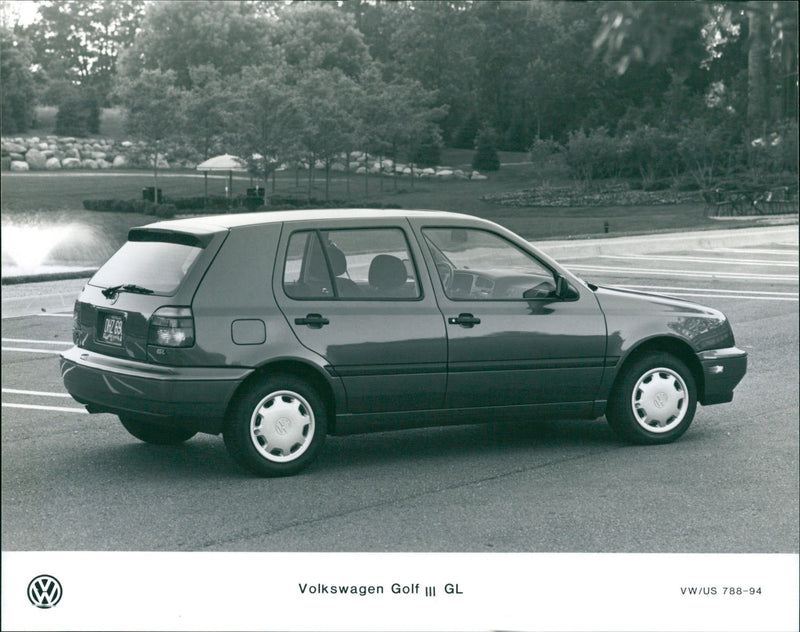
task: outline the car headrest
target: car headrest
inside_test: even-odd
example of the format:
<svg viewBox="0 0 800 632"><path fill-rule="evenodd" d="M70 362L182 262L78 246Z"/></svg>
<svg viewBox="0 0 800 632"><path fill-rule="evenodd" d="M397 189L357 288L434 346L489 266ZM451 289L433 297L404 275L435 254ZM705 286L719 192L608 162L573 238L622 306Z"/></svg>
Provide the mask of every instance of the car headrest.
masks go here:
<svg viewBox="0 0 800 632"><path fill-rule="evenodd" d="M377 256L371 261L369 272L369 284L374 287L384 291L396 289L406 283L407 277L407 270L401 259L391 255L382 254Z"/></svg>

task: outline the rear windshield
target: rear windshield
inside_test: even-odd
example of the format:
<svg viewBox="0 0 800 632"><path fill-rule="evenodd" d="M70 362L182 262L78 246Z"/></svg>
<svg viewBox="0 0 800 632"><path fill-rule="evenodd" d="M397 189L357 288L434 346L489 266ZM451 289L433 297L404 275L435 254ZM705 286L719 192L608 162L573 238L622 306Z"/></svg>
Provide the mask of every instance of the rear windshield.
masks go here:
<svg viewBox="0 0 800 632"><path fill-rule="evenodd" d="M90 280L89 285L105 288L131 284L148 289L157 294L173 294L177 289L202 250L202 247L158 240L160 241L127 241Z"/></svg>

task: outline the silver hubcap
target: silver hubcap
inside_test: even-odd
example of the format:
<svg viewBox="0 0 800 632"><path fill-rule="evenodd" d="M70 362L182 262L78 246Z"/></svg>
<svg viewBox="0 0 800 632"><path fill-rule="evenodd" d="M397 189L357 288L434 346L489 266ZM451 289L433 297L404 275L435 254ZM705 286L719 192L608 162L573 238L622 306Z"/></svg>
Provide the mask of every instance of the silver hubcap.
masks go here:
<svg viewBox="0 0 800 632"><path fill-rule="evenodd" d="M314 435L315 423L312 408L305 399L296 393L289 391L277 391L264 397L255 408L250 421L250 435L254 446L263 457L274 462L288 462L296 459L306 451Z"/></svg>
<svg viewBox="0 0 800 632"><path fill-rule="evenodd" d="M639 424L649 432L662 433L670 431L681 423L685 416L689 398L688 389L682 377L672 369L664 368L656 368L647 372L637 381L632 394L632 408L634 416Z"/></svg>

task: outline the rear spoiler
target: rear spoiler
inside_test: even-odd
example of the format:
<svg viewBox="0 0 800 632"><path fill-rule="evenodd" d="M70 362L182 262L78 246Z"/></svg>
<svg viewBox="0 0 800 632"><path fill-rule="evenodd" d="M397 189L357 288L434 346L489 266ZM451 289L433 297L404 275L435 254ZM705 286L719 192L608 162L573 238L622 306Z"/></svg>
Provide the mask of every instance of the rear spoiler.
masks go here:
<svg viewBox="0 0 800 632"><path fill-rule="evenodd" d="M216 232L212 231L199 233L195 232L190 233L186 232L181 232L170 229L147 227L130 228L128 235L128 241L143 242L160 242L171 243L195 247L204 248L210 243Z"/></svg>

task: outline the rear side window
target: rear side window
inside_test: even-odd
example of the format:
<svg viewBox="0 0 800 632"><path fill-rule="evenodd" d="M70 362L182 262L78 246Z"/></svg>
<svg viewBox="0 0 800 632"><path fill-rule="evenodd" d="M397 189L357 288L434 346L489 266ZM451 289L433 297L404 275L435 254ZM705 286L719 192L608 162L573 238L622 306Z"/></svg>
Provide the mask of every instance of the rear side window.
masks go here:
<svg viewBox="0 0 800 632"><path fill-rule="evenodd" d="M297 299L384 300L414 300L421 296L416 271L403 230L392 228L369 229L349 229L333 231L303 231L292 234L289 241L284 272L284 290L289 297Z"/></svg>
<svg viewBox="0 0 800 632"><path fill-rule="evenodd" d="M166 241L162 238L157 241L127 241L90 280L89 285L105 288L130 284L140 286L158 294L170 295L176 291L202 250L198 245L191 245Z"/></svg>

